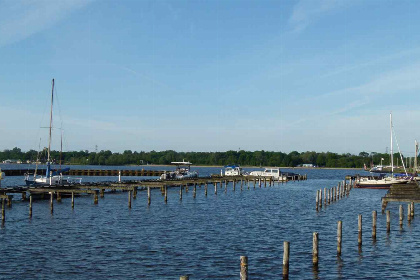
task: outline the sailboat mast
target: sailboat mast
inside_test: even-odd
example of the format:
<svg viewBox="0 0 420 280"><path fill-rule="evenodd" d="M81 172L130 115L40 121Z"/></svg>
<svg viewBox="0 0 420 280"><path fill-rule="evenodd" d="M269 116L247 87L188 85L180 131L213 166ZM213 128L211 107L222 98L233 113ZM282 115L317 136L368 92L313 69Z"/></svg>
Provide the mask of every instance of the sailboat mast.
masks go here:
<svg viewBox="0 0 420 280"><path fill-rule="evenodd" d="M393 163L393 143L392 126L392 111L390 114L390 130L391 146L391 174L393 175L394 166Z"/></svg>
<svg viewBox="0 0 420 280"><path fill-rule="evenodd" d="M54 79L52 79L52 84L51 101L50 118L49 132L49 136L48 153L48 158L47 162L50 162L50 152L51 144L52 134L52 130L53 112L53 101L54 83Z"/></svg>

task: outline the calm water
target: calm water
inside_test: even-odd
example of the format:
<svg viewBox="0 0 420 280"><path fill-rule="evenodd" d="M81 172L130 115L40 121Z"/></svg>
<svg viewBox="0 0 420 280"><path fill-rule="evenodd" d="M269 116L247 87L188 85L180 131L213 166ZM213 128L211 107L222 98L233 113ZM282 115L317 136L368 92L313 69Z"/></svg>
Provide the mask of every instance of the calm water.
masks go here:
<svg viewBox="0 0 420 280"><path fill-rule="evenodd" d="M239 186L234 193L230 184L227 193L219 189L217 197L210 186L208 196L204 197L204 188L198 189L196 200L192 196L192 190L179 201L179 188L168 190L168 204L164 204L163 197L158 190L152 190L152 204L147 206L146 192L140 192L137 199L132 201L132 210L127 208L127 193L108 194L94 206L92 197L77 197L72 211L69 198L54 204L54 215L49 215L49 201L34 201L32 221L28 219L28 202L14 201L13 209L6 209L6 225L0 229L0 248L2 259L0 263L0 278L17 279L179 279L180 275L190 274L190 279L239 279L239 256L248 255L250 279L279 279L282 273L283 241L290 241L290 279L419 279L420 218L416 217L409 227L404 220L404 231L398 229L398 204L389 204L388 209L392 212L391 233L388 237L385 231L385 215L380 214L381 206L380 199L386 191L353 189L349 197L335 203L317 213L315 209L316 189L335 186L347 174L362 173L354 170L294 170L299 173L308 175L308 180L266 187L240 191ZM312 234L319 231L320 243L319 271L312 271ZM341 259L336 258L336 227L338 219L343 221L343 250ZM357 214L364 214L363 251L359 253L357 243ZM371 241L371 213L374 209L378 211L378 231L376 244ZM3 181L3 186L18 184L23 178L10 177ZM221 168L199 168L200 174L219 173ZM85 181L116 179L103 177L87 177Z"/></svg>

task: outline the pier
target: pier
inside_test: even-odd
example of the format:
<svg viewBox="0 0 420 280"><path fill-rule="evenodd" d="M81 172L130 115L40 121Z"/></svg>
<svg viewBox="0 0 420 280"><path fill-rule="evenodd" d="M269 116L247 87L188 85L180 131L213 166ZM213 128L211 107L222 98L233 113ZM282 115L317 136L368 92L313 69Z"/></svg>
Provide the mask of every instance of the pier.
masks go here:
<svg viewBox="0 0 420 280"><path fill-rule="evenodd" d="M71 169L64 173L64 174L72 176L120 176L118 175L125 176L158 176L162 175L165 171L157 170L144 170L146 169L136 170L124 169L120 170L92 169ZM35 174L35 169L3 169L2 172L4 172L6 176L23 176L26 174ZM37 174L45 174L46 169L37 169Z"/></svg>

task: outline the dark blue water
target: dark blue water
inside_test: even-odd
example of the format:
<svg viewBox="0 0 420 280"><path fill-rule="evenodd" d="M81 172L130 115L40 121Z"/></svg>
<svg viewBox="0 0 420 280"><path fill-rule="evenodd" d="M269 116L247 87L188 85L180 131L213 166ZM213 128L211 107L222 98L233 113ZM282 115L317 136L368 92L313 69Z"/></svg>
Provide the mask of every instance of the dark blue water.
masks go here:
<svg viewBox="0 0 420 280"><path fill-rule="evenodd" d="M152 204L148 207L146 192L140 192L137 199L132 201L132 210L127 208L127 193L108 194L95 205L91 196L76 198L74 211L68 198L59 203L55 202L53 215L49 214L49 201L35 201L33 207L33 218L28 220L28 203L15 201L11 209L6 209L6 224L0 230L0 277L12 279L179 279L179 275L190 275L190 279L239 279L239 256L248 255L250 279L279 279L282 273L283 241L290 241L290 279L419 279L420 219L416 217L409 227L404 220L404 229L400 231L398 225L398 204L388 204L392 214L391 234L387 235L385 231L386 217L380 213L381 207L380 199L387 191L353 189L349 197L334 203L317 213L315 209L316 189L334 186L348 174L361 173L353 170L293 170L302 174L308 174L308 180L266 187L240 190L239 186L233 191L230 184L226 193L220 188L215 196L213 187L209 187L208 197L204 196L204 188L197 189L197 197L193 199L191 189L179 202L179 188L169 189L167 205L159 190L152 190ZM319 231L320 247L319 271L312 271L312 234ZM341 259L336 258L336 229L338 220L343 220L343 248ZM363 242L362 253L357 250L357 214L363 214ZM378 231L376 244L371 241L371 213L374 209L378 211ZM13 185L21 182L22 178L10 177L3 181L3 185ZM219 173L221 168L200 168L200 174ZM116 178L96 177L87 177L83 180L111 180Z"/></svg>

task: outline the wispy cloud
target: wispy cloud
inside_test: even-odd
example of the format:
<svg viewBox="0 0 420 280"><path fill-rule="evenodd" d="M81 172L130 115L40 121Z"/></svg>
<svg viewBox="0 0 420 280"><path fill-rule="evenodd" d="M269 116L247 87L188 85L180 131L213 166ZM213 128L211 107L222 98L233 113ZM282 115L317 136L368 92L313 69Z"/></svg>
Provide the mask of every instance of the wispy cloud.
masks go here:
<svg viewBox="0 0 420 280"><path fill-rule="evenodd" d="M289 23L291 27L293 32L297 33L302 31L310 24L316 20L320 17L333 11L343 6L344 1L340 0L300 0L294 7L291 15L289 19Z"/></svg>
<svg viewBox="0 0 420 280"><path fill-rule="evenodd" d="M6 45L19 41L48 28L67 16L73 11L82 8L94 0L61 0L57 1L45 0L32 1L28 0L24 0L6 1L0 1L0 47Z"/></svg>

